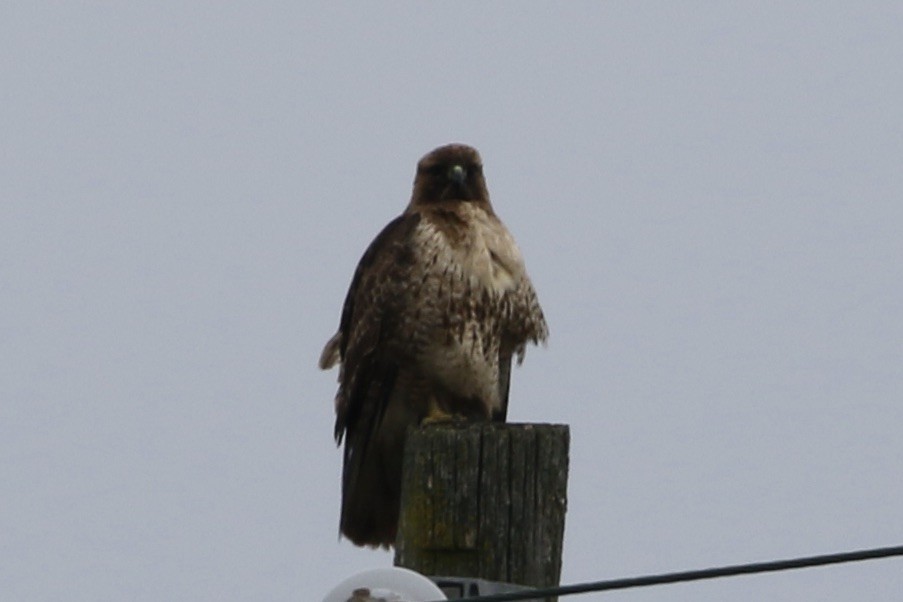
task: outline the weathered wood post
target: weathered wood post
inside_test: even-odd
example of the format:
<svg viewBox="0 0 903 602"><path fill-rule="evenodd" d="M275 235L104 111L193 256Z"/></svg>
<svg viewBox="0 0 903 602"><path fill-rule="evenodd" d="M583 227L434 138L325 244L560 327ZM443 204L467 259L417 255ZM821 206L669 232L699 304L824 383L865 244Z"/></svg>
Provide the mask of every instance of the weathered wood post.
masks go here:
<svg viewBox="0 0 903 602"><path fill-rule="evenodd" d="M559 585L566 499L569 441L568 426L544 424L453 423L428 426L410 430L406 439L399 527L396 543L395 565L412 569L426 575L469 577L539 587Z"/></svg>

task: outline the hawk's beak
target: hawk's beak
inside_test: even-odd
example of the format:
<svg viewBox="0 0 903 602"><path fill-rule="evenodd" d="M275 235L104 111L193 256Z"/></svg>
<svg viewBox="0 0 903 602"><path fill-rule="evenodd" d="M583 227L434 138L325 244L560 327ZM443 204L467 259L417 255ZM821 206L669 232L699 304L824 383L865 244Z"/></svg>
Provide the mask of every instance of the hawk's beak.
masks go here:
<svg viewBox="0 0 903 602"><path fill-rule="evenodd" d="M448 176L450 180L459 186L463 184L466 178L466 171L463 166L459 165L454 165L449 169Z"/></svg>

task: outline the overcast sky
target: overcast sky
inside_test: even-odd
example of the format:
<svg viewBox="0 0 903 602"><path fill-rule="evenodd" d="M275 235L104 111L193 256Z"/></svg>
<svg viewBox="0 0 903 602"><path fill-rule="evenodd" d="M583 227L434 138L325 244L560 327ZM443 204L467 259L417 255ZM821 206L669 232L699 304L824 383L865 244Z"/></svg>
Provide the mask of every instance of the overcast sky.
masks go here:
<svg viewBox="0 0 903 602"><path fill-rule="evenodd" d="M341 456L332 439L335 374L317 371L316 357L335 328L354 266L372 237L407 204L416 160L437 145L459 140L480 148L494 206L518 240L551 327L550 346L532 350L513 376L510 420L571 424L571 472L562 582L569 583L903 543L903 5L898 2L299 3L258 1L242 3L7 2L0 11L0 587L7 600L315 600L356 571L391 565L391 555L337 540ZM847 566L614 593L605 600L890 600L903 592L903 558Z"/></svg>

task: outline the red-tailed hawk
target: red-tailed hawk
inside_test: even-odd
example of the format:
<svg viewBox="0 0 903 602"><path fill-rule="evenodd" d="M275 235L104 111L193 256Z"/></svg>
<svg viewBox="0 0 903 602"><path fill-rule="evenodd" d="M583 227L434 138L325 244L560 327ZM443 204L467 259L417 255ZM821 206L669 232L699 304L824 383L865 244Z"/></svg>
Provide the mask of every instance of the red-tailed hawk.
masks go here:
<svg viewBox="0 0 903 602"><path fill-rule="evenodd" d="M340 362L339 387L335 400L337 443L345 440L340 531L357 545L388 546L394 544L398 519L403 447L408 426L460 417L468 419L505 421L512 357L522 361L526 344L545 341L548 331L537 297L514 239L493 211L484 179L480 154L468 145L452 144L433 150L418 162L411 201L405 210L379 233L359 262L344 303L338 332L327 342L319 362L324 370Z"/></svg>

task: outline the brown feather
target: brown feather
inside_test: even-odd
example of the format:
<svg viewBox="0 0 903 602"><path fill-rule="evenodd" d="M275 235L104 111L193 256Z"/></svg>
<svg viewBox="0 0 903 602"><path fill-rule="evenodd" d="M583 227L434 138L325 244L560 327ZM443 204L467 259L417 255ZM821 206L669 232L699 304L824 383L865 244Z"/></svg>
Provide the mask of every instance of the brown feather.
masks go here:
<svg viewBox="0 0 903 602"><path fill-rule="evenodd" d="M511 361L516 354L521 361L527 342L540 343L547 338L547 326L515 242L492 210L477 150L458 144L437 148L419 161L411 201L403 214L388 224L370 245L358 265L345 301L338 333L326 345L319 363L324 369L341 362L336 405L335 437L340 444L344 438L343 496L340 526L342 533L358 545L392 546L397 525L404 437L409 426L417 426L435 408L472 419L506 419Z"/></svg>

